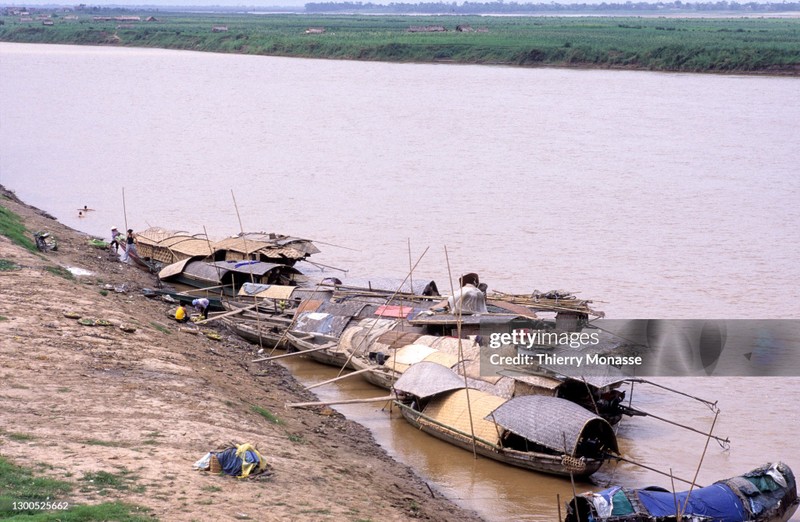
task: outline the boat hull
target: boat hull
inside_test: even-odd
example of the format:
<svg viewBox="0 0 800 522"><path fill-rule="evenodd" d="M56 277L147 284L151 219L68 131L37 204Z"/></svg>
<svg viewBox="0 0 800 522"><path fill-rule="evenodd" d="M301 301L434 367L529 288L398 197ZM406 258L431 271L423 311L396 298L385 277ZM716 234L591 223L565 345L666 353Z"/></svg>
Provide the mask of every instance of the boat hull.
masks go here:
<svg viewBox="0 0 800 522"><path fill-rule="evenodd" d="M355 369L352 365L352 360L347 352L339 350L337 340L327 336L319 334L294 332L287 335L288 340L292 347L301 352L307 352L308 357L322 364L333 366L338 368Z"/></svg>
<svg viewBox="0 0 800 522"><path fill-rule="evenodd" d="M413 426L439 439L471 452L474 446L475 452L488 458L517 467L538 472L577 478L587 478L602 467L603 461L594 459L586 459L582 471L572 470L564 464L562 456L539 453L515 451L488 444L480 441L474 441L469 435L458 433L446 427L425 421L424 415L405 404L395 401L396 405L400 406L403 417Z"/></svg>

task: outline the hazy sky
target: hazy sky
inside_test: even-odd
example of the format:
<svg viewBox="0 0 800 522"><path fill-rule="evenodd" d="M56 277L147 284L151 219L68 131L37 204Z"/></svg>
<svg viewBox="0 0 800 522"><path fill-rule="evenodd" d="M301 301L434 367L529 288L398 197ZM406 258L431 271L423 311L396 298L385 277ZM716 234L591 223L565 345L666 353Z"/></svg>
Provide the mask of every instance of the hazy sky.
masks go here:
<svg viewBox="0 0 800 522"><path fill-rule="evenodd" d="M270 6L288 6L295 7L302 6L309 2L348 1L346 0L87 0L82 3L92 6L144 6L156 8L170 6L196 6L205 7L222 6L226 7L241 6L248 8L254 7L264 9ZM0 7L7 6L79 5L80 1L70 4L63 4L57 3L52 0L21 0L13 2L0 1ZM625 3L626 0L553 0L557 3L564 4L584 3L589 4L598 4L604 1L608 3ZM392 2L405 3L431 2L440 0L348 0L355 2L360 1L364 3L387 4ZM508 2L515 1L519 3L550 3L550 0L504 0ZM754 0L758 3L779 3L779 0ZM704 3L717 0L683 0L687 3L699 2ZM642 1L650 1L654 4L656 0L631 0L635 2ZM753 0L735 0L742 4ZM457 0L457 4L462 4L464 0ZM453 0L442 0L448 3ZM481 0L489 2L494 0Z"/></svg>

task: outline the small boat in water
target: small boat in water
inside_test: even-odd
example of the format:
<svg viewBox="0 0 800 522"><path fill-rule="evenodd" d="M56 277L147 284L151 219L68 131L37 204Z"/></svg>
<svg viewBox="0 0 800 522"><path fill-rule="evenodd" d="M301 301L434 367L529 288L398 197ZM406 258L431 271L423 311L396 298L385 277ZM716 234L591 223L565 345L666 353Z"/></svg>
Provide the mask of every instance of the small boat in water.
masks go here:
<svg viewBox="0 0 800 522"><path fill-rule="evenodd" d="M464 379L443 366L430 362L420 362L410 367L395 383L394 389L399 398L396 402L406 420L414 426L437 438L503 463L540 472L566 476L587 477L596 472L611 454L619 454L619 449L613 429L608 422L572 402L554 397L532 395L516 397L509 400L478 390L464 388Z"/></svg>
<svg viewBox="0 0 800 522"><path fill-rule="evenodd" d="M710 486L676 493L659 487L650 487L642 489L630 489L617 486L595 493L591 492L583 493L573 498L567 505L567 515L564 522L654 522L667 521L750 522L787 522L798 508L797 486L792 470L781 461L764 465L743 475L719 481Z"/></svg>

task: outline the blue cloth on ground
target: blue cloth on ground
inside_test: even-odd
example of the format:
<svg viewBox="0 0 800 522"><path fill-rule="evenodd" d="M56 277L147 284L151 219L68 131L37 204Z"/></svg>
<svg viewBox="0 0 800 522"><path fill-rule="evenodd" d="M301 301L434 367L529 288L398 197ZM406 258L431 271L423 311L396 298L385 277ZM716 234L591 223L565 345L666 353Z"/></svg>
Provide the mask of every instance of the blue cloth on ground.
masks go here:
<svg viewBox="0 0 800 522"><path fill-rule="evenodd" d="M219 462L224 473L228 475L237 476L241 475L242 471L242 459L236 456L237 450L236 446L220 452L214 452Z"/></svg>

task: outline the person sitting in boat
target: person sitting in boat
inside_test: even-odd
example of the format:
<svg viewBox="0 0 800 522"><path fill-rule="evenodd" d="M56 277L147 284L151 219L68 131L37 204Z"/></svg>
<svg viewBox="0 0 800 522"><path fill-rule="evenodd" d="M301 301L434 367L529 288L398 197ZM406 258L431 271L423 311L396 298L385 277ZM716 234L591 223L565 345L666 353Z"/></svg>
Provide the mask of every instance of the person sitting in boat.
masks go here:
<svg viewBox="0 0 800 522"><path fill-rule="evenodd" d="M479 282L479 278L477 274L473 273L469 273L462 276L459 281L461 287L448 299L436 304L432 309L435 313L447 310L453 314L462 314L487 313L485 294L478 288Z"/></svg>
<svg viewBox="0 0 800 522"><path fill-rule="evenodd" d="M189 321L189 316L186 311L185 306L180 303L175 313L175 319L177 322L184 323Z"/></svg>
<svg viewBox="0 0 800 522"><path fill-rule="evenodd" d="M111 241L109 247L110 250L113 247L115 253L118 253L118 250L122 234L118 231L117 227L111 227Z"/></svg>
<svg viewBox="0 0 800 522"><path fill-rule="evenodd" d="M202 315L203 319L208 319L209 300L205 298L200 298L192 301L192 306Z"/></svg>

